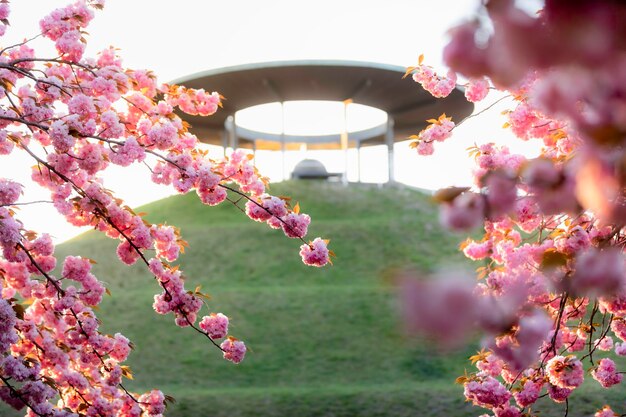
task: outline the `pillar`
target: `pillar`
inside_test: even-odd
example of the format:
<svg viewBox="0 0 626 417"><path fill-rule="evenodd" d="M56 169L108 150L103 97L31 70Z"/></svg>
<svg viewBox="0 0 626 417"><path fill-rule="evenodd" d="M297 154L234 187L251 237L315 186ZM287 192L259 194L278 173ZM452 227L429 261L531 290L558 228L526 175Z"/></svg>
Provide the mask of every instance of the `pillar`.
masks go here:
<svg viewBox="0 0 626 417"><path fill-rule="evenodd" d="M344 158L344 171L342 179L343 186L348 185L348 170L349 166L348 153L349 144L347 114L348 105L352 103L352 99L347 99L349 100L344 100L343 113L343 130L340 137L340 143Z"/></svg>
<svg viewBox="0 0 626 417"><path fill-rule="evenodd" d="M237 127L235 115L232 116L231 129L231 133L230 144L234 152L237 148L238 148L239 144L237 132Z"/></svg>
<svg viewBox="0 0 626 417"><path fill-rule="evenodd" d="M227 146L228 148L229 136L227 122L225 120L224 129L222 132L222 142L223 152L224 156L226 156Z"/></svg>
<svg viewBox="0 0 626 417"><path fill-rule="evenodd" d="M289 179L286 172L286 149L285 126L285 102L281 101L281 157L281 165L282 175L283 181Z"/></svg>
<svg viewBox="0 0 626 417"><path fill-rule="evenodd" d="M357 158L357 182L360 183L361 181L361 142L359 139L356 144Z"/></svg>
<svg viewBox="0 0 626 417"><path fill-rule="evenodd" d="M233 151L237 149L238 144L238 140L236 132L236 125L234 116L228 116L225 122L225 129L227 133L227 137L226 141L227 143L227 147Z"/></svg>
<svg viewBox="0 0 626 417"><path fill-rule="evenodd" d="M284 134L281 134L281 167L282 177L283 181L289 179L287 176L286 171L286 147L285 138Z"/></svg>
<svg viewBox="0 0 626 417"><path fill-rule="evenodd" d="M394 121L392 117L388 117L387 124L387 130L385 136L385 141L387 146L388 154L388 182L391 183L395 182L394 157Z"/></svg>

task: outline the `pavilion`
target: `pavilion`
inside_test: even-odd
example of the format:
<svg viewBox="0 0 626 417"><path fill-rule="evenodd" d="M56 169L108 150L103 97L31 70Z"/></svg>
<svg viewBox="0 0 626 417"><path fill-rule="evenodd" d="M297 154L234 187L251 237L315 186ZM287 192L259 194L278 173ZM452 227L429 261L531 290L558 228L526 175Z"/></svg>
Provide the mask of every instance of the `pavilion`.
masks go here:
<svg viewBox="0 0 626 417"><path fill-rule="evenodd" d="M458 122L472 113L474 105L466 101L461 90L455 89L446 99L436 99L409 78L403 78L405 68L385 64L366 62L330 60L304 60L300 61L283 61L242 65L206 71L178 79L173 82L193 88L217 91L225 97L223 108L211 117L181 115L192 127L192 131L202 142L233 149L272 150L282 151L284 164L285 150L298 149L303 143L309 149L345 150L356 147L360 159L360 147L376 145L387 145L389 181L394 182L394 144L417 133L427 125L426 119L436 118L444 112ZM279 134L248 129L238 125L236 118L236 112L261 104L276 102L282 103L299 100L319 100L361 104L383 110L387 115L386 123L360 131L311 136L286 134L284 130Z"/></svg>

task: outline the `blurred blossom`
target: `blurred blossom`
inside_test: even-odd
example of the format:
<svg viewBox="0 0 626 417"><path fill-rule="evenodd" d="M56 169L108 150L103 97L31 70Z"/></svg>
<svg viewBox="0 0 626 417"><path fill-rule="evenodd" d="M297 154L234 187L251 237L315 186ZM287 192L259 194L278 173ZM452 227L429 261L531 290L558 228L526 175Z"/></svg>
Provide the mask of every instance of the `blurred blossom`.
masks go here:
<svg viewBox="0 0 626 417"><path fill-rule="evenodd" d="M470 192L466 192L456 197L453 201L442 204L440 212L440 223L446 228L457 231L466 231L476 228L483 223L485 212L485 203L482 195Z"/></svg>
<svg viewBox="0 0 626 417"><path fill-rule="evenodd" d="M510 370L518 372L526 368L539 358L539 349L548 336L552 327L552 322L545 312L535 309L528 315L521 318L512 335L504 338L491 339L488 346L491 351L505 362Z"/></svg>
<svg viewBox="0 0 626 417"><path fill-rule="evenodd" d="M479 311L473 291L473 278L468 273L458 272L445 272L429 277L408 272L403 273L399 278L399 286L401 306L403 315L407 330L411 333L427 337L445 347L455 347L463 344L471 332L475 329Z"/></svg>
<svg viewBox="0 0 626 417"><path fill-rule="evenodd" d="M578 254L575 264L575 270L571 278L571 285L576 294L587 296L601 296L614 294L619 292L619 290L624 288L624 280L626 273L625 260L623 252L617 248L609 248L602 250L594 248L590 248Z"/></svg>

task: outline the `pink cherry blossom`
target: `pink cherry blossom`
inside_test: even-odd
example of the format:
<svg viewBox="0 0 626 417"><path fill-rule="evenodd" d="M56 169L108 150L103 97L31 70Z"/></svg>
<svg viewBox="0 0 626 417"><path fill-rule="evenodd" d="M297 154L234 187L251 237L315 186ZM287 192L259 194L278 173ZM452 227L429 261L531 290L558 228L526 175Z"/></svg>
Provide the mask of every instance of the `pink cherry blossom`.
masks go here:
<svg viewBox="0 0 626 417"><path fill-rule="evenodd" d="M559 355L552 358L546 364L546 370L550 383L556 387L568 389L574 389L583 383L584 373L582 363L576 357L572 355L565 357Z"/></svg>
<svg viewBox="0 0 626 417"><path fill-rule="evenodd" d="M548 385L548 394L551 399L556 402L559 403L565 402L571 394L573 390L568 388L563 388L553 385Z"/></svg>
<svg viewBox="0 0 626 417"><path fill-rule="evenodd" d="M511 393L507 390L505 386L492 377L487 377L482 380L476 381L470 381L464 384L464 391L465 397L475 405L491 408L501 407L508 402L511 397Z"/></svg>
<svg viewBox="0 0 626 417"><path fill-rule="evenodd" d="M430 142L422 140L424 141L419 141L417 146L416 149L419 155L425 156L434 154L434 147L433 142Z"/></svg>
<svg viewBox="0 0 626 417"><path fill-rule="evenodd" d="M542 381L537 381L527 380L523 385L523 389L519 391L514 394L515 400L520 407L524 408L536 402L539 397L544 384Z"/></svg>
<svg viewBox="0 0 626 417"><path fill-rule="evenodd" d="M246 345L241 341L230 337L225 340L220 345L224 352L223 355L225 359L230 361L236 364L240 363L244 358L246 351Z"/></svg>
<svg viewBox="0 0 626 417"><path fill-rule="evenodd" d="M228 328L229 320L226 316L221 313L213 314L203 317L199 324L199 327L206 332L213 339L218 339L222 338L226 336L228 332Z"/></svg>
<svg viewBox="0 0 626 417"><path fill-rule="evenodd" d="M0 179L0 206L5 206L10 205L16 202L22 193L22 185L13 181L8 180L4 179Z"/></svg>
<svg viewBox="0 0 626 417"><path fill-rule="evenodd" d="M615 343L614 349L616 354L620 356L626 356L626 344L621 342L619 343Z"/></svg>
<svg viewBox="0 0 626 417"><path fill-rule="evenodd" d="M482 78L483 79L474 79L470 81L465 90L465 95L468 101L473 102L477 102L483 100L487 95L489 91L489 83L486 79Z"/></svg>
<svg viewBox="0 0 626 417"><path fill-rule="evenodd" d="M609 336L605 336L600 339L597 339L594 344L596 345L599 350L604 351L609 351L613 350L614 346L614 344L613 339Z"/></svg>
<svg viewBox="0 0 626 417"><path fill-rule="evenodd" d="M308 230L308 226L311 220L309 216L305 214L290 213L284 217L282 227L284 232L287 237L294 238L302 238L306 235Z"/></svg>
<svg viewBox="0 0 626 417"><path fill-rule="evenodd" d="M604 388L608 388L616 384L618 384L622 381L623 375L617 371L615 363L611 359L607 358L602 358L597 368L593 369L591 373L594 379L600 383Z"/></svg>
<svg viewBox="0 0 626 417"><path fill-rule="evenodd" d="M618 415L612 410L610 406L604 406L601 410L597 411L594 415L594 417L617 417Z"/></svg>
<svg viewBox="0 0 626 417"><path fill-rule="evenodd" d="M303 244L301 247L300 254L302 258L303 263L307 265L319 267L325 266L330 260L330 254L327 245L328 242L318 237L308 244Z"/></svg>

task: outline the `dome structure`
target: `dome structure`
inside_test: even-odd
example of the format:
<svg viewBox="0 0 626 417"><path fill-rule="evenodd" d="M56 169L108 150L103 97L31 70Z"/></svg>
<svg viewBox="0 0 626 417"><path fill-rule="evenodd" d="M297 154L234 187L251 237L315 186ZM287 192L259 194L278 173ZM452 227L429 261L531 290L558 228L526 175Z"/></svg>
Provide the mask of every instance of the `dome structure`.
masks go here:
<svg viewBox="0 0 626 417"><path fill-rule="evenodd" d="M314 159L304 159L297 163L292 172L292 179L327 179L330 177L342 175L338 173L329 173L323 163L318 160Z"/></svg>

